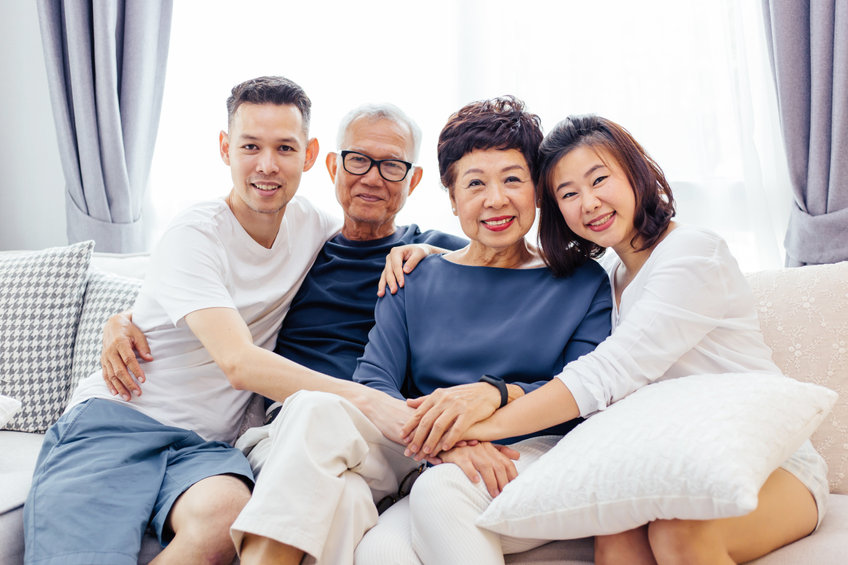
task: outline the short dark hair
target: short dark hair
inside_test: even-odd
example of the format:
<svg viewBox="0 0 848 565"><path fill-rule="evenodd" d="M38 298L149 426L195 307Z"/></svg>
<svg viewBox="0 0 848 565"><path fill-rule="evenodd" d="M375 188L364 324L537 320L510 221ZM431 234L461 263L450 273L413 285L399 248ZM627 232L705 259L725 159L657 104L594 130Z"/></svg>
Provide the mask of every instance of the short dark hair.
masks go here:
<svg viewBox="0 0 848 565"><path fill-rule="evenodd" d="M591 257L599 257L605 249L578 236L568 227L558 207L553 182L553 171L560 159L577 147L584 146L603 149L622 169L633 189L636 205L634 220L636 234L631 242L638 251L649 248L661 237L675 214L675 204L671 188L661 168L625 128L605 118L592 114L570 116L558 123L540 145L536 187L540 207L539 222L539 239L545 261L557 276L565 276Z"/></svg>
<svg viewBox="0 0 848 565"><path fill-rule="evenodd" d="M232 126L232 121L239 106L245 103L260 104L293 105L298 108L302 116L304 132L308 136L311 113L311 101L301 86L283 76L262 76L242 82L232 88L231 94L227 100L228 128Z"/></svg>
<svg viewBox="0 0 848 565"><path fill-rule="evenodd" d="M536 165L539 145L543 137L540 117L526 111L524 103L513 96L504 96L497 98L469 103L451 116L441 132L438 141L438 159L441 182L452 196L456 178L455 163L468 153L474 150L498 149L502 150L517 149L523 154L532 175Z"/></svg>

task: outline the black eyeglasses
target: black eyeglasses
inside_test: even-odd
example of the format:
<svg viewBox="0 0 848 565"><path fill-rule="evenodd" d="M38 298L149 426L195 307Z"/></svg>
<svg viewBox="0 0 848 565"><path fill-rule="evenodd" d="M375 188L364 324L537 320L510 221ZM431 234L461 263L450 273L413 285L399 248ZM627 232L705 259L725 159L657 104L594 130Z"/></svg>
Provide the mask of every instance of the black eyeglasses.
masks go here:
<svg viewBox="0 0 848 565"><path fill-rule="evenodd" d="M370 171L373 166L377 165L380 176L388 181L397 182L404 180L409 171L413 165L412 163L397 159L390 159L376 160L365 154L354 151L344 150L340 152L342 159L344 169L349 173L357 175L363 175Z"/></svg>
<svg viewBox="0 0 848 565"><path fill-rule="evenodd" d="M426 463L421 463L420 465L408 473L400 482L397 493L390 494L384 497L378 502L376 506L379 514L381 514L401 499L407 496L410 492L415 481L426 468Z"/></svg>

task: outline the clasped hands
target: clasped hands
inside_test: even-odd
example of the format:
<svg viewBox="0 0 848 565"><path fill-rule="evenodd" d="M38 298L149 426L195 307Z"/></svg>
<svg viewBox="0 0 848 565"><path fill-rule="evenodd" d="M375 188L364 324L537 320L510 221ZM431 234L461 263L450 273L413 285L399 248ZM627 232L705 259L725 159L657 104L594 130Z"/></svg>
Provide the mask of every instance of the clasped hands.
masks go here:
<svg viewBox="0 0 848 565"><path fill-rule="evenodd" d="M437 390L426 396L407 400L407 405L415 410L401 429L401 439L406 445L405 454L419 460L431 460L435 457L444 462L453 463L460 467L472 482L482 479L491 496L497 496L508 483L518 475L513 461L519 459L519 453L510 447L479 440L486 432L486 421L500 406L500 395L497 389L486 383L475 382Z"/></svg>

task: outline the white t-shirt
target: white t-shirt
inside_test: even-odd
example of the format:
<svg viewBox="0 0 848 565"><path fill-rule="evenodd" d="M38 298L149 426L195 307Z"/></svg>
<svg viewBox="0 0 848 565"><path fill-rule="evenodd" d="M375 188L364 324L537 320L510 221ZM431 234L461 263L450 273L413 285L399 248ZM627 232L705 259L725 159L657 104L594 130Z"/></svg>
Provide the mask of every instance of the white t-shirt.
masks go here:
<svg viewBox="0 0 848 565"><path fill-rule="evenodd" d="M751 290L725 242L713 232L696 227L679 225L659 243L636 276L622 293L620 306L613 310L613 333L592 352L567 365L559 376L575 397L582 416L587 416L626 396L648 383L695 374L738 372L781 372L772 360L771 351L764 341L756 314ZM615 273L621 262L616 256L608 265L612 286L615 294Z"/></svg>
<svg viewBox="0 0 848 565"><path fill-rule="evenodd" d="M276 239L269 250L252 239L239 223L223 199L197 204L175 218L153 252L148 273L133 307L133 320L146 335L154 358L153 362L142 362L146 378L140 397L133 397L128 405L164 424L193 430L207 440L233 442L251 393L232 388L226 376L185 323L184 317L193 311L213 307L235 308L247 324L256 345L271 350L283 318L307 272L326 240L339 230L341 222L319 211L304 199L296 197L288 204ZM93 397L125 402L110 394L99 370L82 381L72 397L69 407Z"/></svg>

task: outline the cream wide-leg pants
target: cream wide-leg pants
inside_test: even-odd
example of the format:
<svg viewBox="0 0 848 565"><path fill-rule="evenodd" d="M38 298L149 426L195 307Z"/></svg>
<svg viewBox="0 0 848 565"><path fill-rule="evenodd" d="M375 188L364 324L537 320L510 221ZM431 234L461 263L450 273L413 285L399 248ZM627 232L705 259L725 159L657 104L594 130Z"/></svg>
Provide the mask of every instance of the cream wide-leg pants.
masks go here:
<svg viewBox="0 0 848 565"><path fill-rule="evenodd" d="M246 454L258 478L251 498L231 528L231 535L236 547L240 549L245 532L267 537L302 550L307 554L306 563L341 565L352 564L355 548L364 534L377 523L376 502L397 491L401 480L419 464L403 455L404 447L385 438L364 414L350 402L336 395L321 392L301 391L290 397L272 423L246 432L235 445Z"/></svg>

